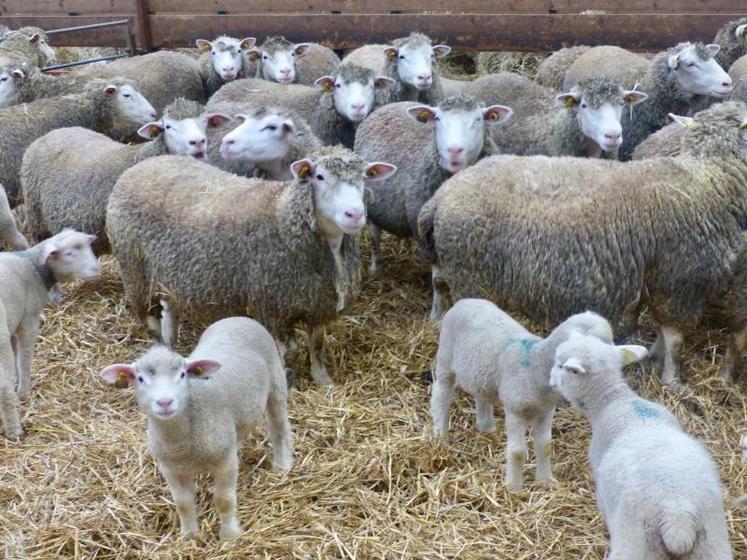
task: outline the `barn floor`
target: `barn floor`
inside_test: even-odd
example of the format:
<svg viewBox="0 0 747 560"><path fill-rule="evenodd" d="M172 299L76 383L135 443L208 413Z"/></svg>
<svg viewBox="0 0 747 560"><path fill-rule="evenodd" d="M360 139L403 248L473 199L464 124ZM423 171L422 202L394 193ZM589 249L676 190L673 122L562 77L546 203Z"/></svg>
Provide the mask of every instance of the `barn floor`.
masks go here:
<svg viewBox="0 0 747 560"><path fill-rule="evenodd" d="M109 363L134 360L146 347L145 332L133 320L125 306L121 285L110 257L100 280L68 289L64 303L46 313L34 367L32 396L22 407L27 436L21 444L0 441L0 549L8 559L327 558L602 559L608 546L604 526L594 503L593 486L585 454L589 437L589 425L576 411L561 407L554 426L554 465L557 482L550 488L532 487L514 496L502 484L504 433L500 417L496 435L476 434L470 401L461 396L454 405L449 443L444 446L429 439L429 385L423 381L436 351L437 329L424 320L429 304L429 279L408 245L387 241L385 264L390 272L386 281L365 281L362 295L349 314L329 327L326 339L336 364L332 374L340 385L329 391L300 376L288 402L296 440L296 463L289 475L271 473L263 431L257 430L241 452L239 512L245 535L221 546L217 539L217 520L210 504L207 481L203 481L200 502L202 530L198 540L179 542L177 517L167 489L145 447L145 422L131 391L111 389L99 381L98 372ZM747 391L725 385L717 376L724 339L718 332L690 337L685 348L687 369L691 374L689 393L678 396L664 390L646 366L631 373L631 383L645 396L670 406L691 432L706 442L720 467L728 502L747 491L747 467L738 456L739 436L747 430ZM747 558L747 513L729 510L728 520L735 558ZM181 350L191 347L199 331L182 331Z"/></svg>

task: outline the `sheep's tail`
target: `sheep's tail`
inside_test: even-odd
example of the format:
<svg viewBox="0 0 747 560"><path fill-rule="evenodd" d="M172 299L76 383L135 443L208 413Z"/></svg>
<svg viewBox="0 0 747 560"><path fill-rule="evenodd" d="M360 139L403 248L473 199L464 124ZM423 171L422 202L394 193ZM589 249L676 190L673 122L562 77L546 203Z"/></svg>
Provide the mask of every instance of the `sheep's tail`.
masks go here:
<svg viewBox="0 0 747 560"><path fill-rule="evenodd" d="M677 556L681 556L690 553L693 549L703 528L697 515L691 511L692 507L682 507L672 508L668 511L664 513L660 522L658 532L665 549L671 554Z"/></svg>
<svg viewBox="0 0 747 560"><path fill-rule="evenodd" d="M429 263L434 264L438 262L438 257L435 245L434 232L434 223L437 204L433 196L422 208L419 214L418 219L419 253L420 258Z"/></svg>

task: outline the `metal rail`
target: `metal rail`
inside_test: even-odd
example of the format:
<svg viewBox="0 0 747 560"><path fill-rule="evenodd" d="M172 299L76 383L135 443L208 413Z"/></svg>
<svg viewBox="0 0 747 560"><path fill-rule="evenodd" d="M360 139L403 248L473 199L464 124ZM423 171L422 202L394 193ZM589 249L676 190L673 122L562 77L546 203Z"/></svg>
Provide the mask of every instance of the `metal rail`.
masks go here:
<svg viewBox="0 0 747 560"><path fill-rule="evenodd" d="M125 33L125 38L129 55L125 54L115 55L62 64L54 65L42 68L42 71L48 71L82 65L111 60L135 55L135 44L130 19L123 19L114 21L77 26L50 30L46 31L46 35L51 35L72 32L82 31L101 28L123 26Z"/></svg>

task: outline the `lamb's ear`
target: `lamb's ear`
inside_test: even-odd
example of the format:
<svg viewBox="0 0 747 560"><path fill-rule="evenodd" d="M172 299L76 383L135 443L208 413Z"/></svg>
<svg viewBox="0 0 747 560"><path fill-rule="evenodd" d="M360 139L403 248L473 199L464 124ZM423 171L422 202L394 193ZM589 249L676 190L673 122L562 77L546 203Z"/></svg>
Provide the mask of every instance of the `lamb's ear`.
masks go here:
<svg viewBox="0 0 747 560"><path fill-rule="evenodd" d="M736 38L747 38L747 24L743 24L736 27L734 33Z"/></svg>
<svg viewBox="0 0 747 560"><path fill-rule="evenodd" d="M374 79L374 88L378 90L382 89L386 89L390 88L396 84L394 80L388 77L384 76L376 76Z"/></svg>
<svg viewBox="0 0 747 560"><path fill-rule="evenodd" d="M624 367L626 366L640 361L648 355L648 351L645 347L637 345L620 345L615 347L621 352Z"/></svg>
<svg viewBox="0 0 747 560"><path fill-rule="evenodd" d="M18 68L11 70L11 74L16 81L25 79L27 77L26 76L23 70L19 68Z"/></svg>
<svg viewBox="0 0 747 560"><path fill-rule="evenodd" d="M239 46L242 50L246 50L250 49L255 46L257 40L253 37L246 37L240 41Z"/></svg>
<svg viewBox="0 0 747 560"><path fill-rule="evenodd" d="M103 90L106 95L112 96L116 94L118 90L117 86L113 84L109 84Z"/></svg>
<svg viewBox="0 0 747 560"><path fill-rule="evenodd" d="M581 99L581 95L579 93L571 92L564 92L556 95L556 100L564 104L565 107L570 109L576 106L580 103Z"/></svg>
<svg viewBox="0 0 747 560"><path fill-rule="evenodd" d="M203 378L207 377L219 370L221 368L221 364L215 361L203 359L204 360L196 360L186 363L186 369L187 373L190 377Z"/></svg>
<svg viewBox="0 0 747 560"><path fill-rule="evenodd" d="M378 181L387 179L396 173L398 167L384 162L371 162L373 163L368 163L364 172L364 178L368 181Z"/></svg>
<svg viewBox="0 0 747 560"><path fill-rule="evenodd" d="M224 122L231 121L230 117L224 114L220 113L206 113L205 116L208 128L214 128L218 126Z"/></svg>
<svg viewBox="0 0 747 560"><path fill-rule="evenodd" d="M312 45L312 43L298 43L293 46L293 52L298 56L305 54Z"/></svg>
<svg viewBox="0 0 747 560"><path fill-rule="evenodd" d="M671 120L684 128L691 128L695 125L695 121L692 117L680 116L673 113L669 113L668 115Z"/></svg>
<svg viewBox="0 0 747 560"><path fill-rule="evenodd" d="M623 101L627 104L632 106L640 103L644 101L648 98L648 94L641 91L635 90L623 90Z"/></svg>
<svg viewBox="0 0 747 560"><path fill-rule="evenodd" d="M56 259L59 255L60 248L52 242L46 242L42 250L42 262L46 264L49 259Z"/></svg>
<svg viewBox="0 0 747 560"><path fill-rule="evenodd" d="M203 39L197 39L195 43L196 43L197 48L204 52L208 52L212 49L212 45L210 41Z"/></svg>
<svg viewBox="0 0 747 560"><path fill-rule="evenodd" d="M668 65L671 70L676 70L679 68L680 62L680 51L679 51L670 55L668 59Z"/></svg>
<svg viewBox="0 0 747 560"><path fill-rule="evenodd" d="M281 125L284 136L289 136L297 134L297 128L295 124L292 119L288 118L283 120Z"/></svg>
<svg viewBox="0 0 747 560"><path fill-rule="evenodd" d="M233 118L237 120L241 123L245 122L248 118L248 116L244 114L235 114Z"/></svg>
<svg viewBox="0 0 747 560"><path fill-rule="evenodd" d="M100 375L105 382L110 385L114 385L117 388L123 388L128 386L134 384L136 377L135 369L132 365L126 364L115 364L107 367L101 371Z"/></svg>
<svg viewBox="0 0 747 560"><path fill-rule="evenodd" d="M503 122L511 118L513 111L511 108L501 105L495 105L482 109L483 120L493 123L498 123Z"/></svg>
<svg viewBox="0 0 747 560"><path fill-rule="evenodd" d="M138 128L137 134L142 137L149 140L155 138L161 134L166 129L163 123L159 121L154 121L148 123L144 125L139 129Z"/></svg>
<svg viewBox="0 0 747 560"><path fill-rule="evenodd" d="M396 59L398 55L398 50L396 47L392 46L386 46L383 50L383 51L385 55L388 60L392 61L396 60Z"/></svg>
<svg viewBox="0 0 747 560"><path fill-rule="evenodd" d="M705 46L711 57L715 57L720 51L721 49L720 45L716 44L709 44Z"/></svg>
<svg viewBox="0 0 747 560"><path fill-rule="evenodd" d="M308 159L302 159L292 163L290 167L293 177L301 181L306 181L310 178L314 171L314 165L312 161Z"/></svg>
<svg viewBox="0 0 747 560"><path fill-rule="evenodd" d="M436 45L432 47L434 53L436 57L440 58L444 57L450 53L452 49L449 46L445 45Z"/></svg>
<svg viewBox="0 0 747 560"><path fill-rule="evenodd" d="M435 123L438 119L438 115L435 108L425 105L417 105L406 110L410 116L410 117L421 123Z"/></svg>
<svg viewBox="0 0 747 560"><path fill-rule="evenodd" d="M327 75L319 78L314 82L314 86L319 88L326 94L333 92L335 82L335 78L329 75Z"/></svg>
<svg viewBox="0 0 747 560"><path fill-rule="evenodd" d="M580 362L577 358L571 357L564 363L562 367L566 370L571 373L578 374L584 374L587 372L583 367Z"/></svg>
<svg viewBox="0 0 747 560"><path fill-rule="evenodd" d="M258 61L261 57L261 52L257 49L253 48L247 51L246 52L246 57L249 61L254 62Z"/></svg>
<svg viewBox="0 0 747 560"><path fill-rule="evenodd" d="M38 33L36 33L29 37L29 42L32 44L36 44L41 39L41 35Z"/></svg>

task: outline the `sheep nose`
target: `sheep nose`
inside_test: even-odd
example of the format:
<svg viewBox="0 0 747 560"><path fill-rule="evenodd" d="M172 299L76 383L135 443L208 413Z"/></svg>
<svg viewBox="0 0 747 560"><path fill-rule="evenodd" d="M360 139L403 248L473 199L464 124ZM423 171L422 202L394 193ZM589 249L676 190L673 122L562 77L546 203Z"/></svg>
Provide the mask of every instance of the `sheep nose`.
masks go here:
<svg viewBox="0 0 747 560"><path fill-rule="evenodd" d="M357 210L348 210L344 213L346 218L353 220L356 222L360 221L360 220L362 216L362 212Z"/></svg>
<svg viewBox="0 0 747 560"><path fill-rule="evenodd" d="M351 105L352 109L359 111L361 111L365 109L365 104L361 103L357 103L359 104L353 104Z"/></svg>
<svg viewBox="0 0 747 560"><path fill-rule="evenodd" d="M461 154L464 150L464 148L460 147L449 147L448 150L447 150L449 154L453 155L457 155Z"/></svg>
<svg viewBox="0 0 747 560"><path fill-rule="evenodd" d="M234 139L226 138L222 141L222 145L225 146L230 146L236 143Z"/></svg>
<svg viewBox="0 0 747 560"><path fill-rule="evenodd" d="M290 75L291 71L292 70L288 67L281 69L280 72L281 74L286 76Z"/></svg>
<svg viewBox="0 0 747 560"><path fill-rule="evenodd" d="M620 138L621 134L620 132L617 132L613 133L607 133L604 135L606 140L607 139L611 141L616 141Z"/></svg>
<svg viewBox="0 0 747 560"><path fill-rule="evenodd" d="M235 66L230 66L228 67L223 67L223 71L227 73L234 73L235 71Z"/></svg>
<svg viewBox="0 0 747 560"><path fill-rule="evenodd" d="M200 138L198 139L194 139L189 141L189 144L192 146L201 146L204 144L205 140L204 138Z"/></svg>
<svg viewBox="0 0 747 560"><path fill-rule="evenodd" d="M722 82L722 86L726 88L731 88L733 83L731 78L730 77L728 78Z"/></svg>
<svg viewBox="0 0 747 560"><path fill-rule="evenodd" d="M425 74L421 75L418 75L417 77L419 81L426 82L430 81L432 78L431 74Z"/></svg>
<svg viewBox="0 0 747 560"><path fill-rule="evenodd" d="M159 406L163 408L167 408L173 403L173 399L167 398L169 399L160 399L155 402L159 405Z"/></svg>

